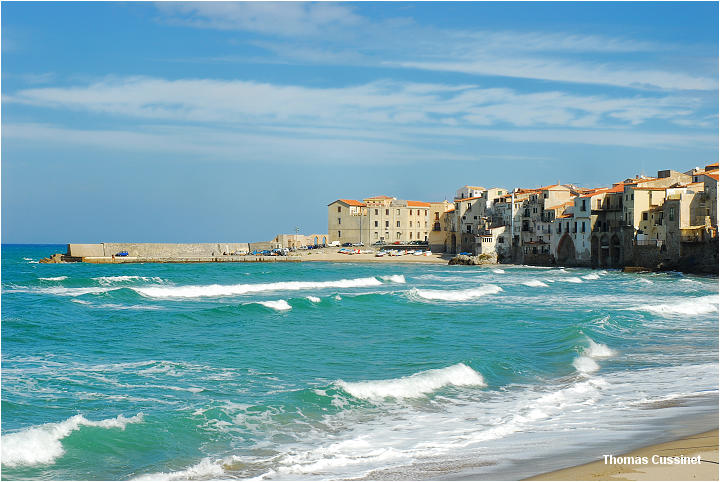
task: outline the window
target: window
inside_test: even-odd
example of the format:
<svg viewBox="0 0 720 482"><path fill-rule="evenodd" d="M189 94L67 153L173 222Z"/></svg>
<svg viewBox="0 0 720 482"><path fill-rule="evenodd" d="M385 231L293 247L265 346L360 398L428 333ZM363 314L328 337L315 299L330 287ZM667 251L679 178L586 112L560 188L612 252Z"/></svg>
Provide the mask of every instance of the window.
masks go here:
<svg viewBox="0 0 720 482"><path fill-rule="evenodd" d="M428 223L426 220L425 222L425 226L427 229L428 225ZM708 212L709 214L709 209Z"/></svg>
<svg viewBox="0 0 720 482"><path fill-rule="evenodd" d="M412 239L413 239L413 234L411 231L409 234L409 238Z"/></svg>
<svg viewBox="0 0 720 482"><path fill-rule="evenodd" d="M378 232L374 232L374 239L378 239L379 235L379 233Z"/></svg>
<svg viewBox="0 0 720 482"><path fill-rule="evenodd" d="M396 211L396 215L400 215L400 209L397 209Z"/></svg>
<svg viewBox="0 0 720 482"><path fill-rule="evenodd" d="M582 223L581 232L585 233L586 231L585 222L583 221Z"/></svg>
<svg viewBox="0 0 720 482"><path fill-rule="evenodd" d="M419 240L421 237L421 235L419 231L417 234L417 239Z"/></svg>
<svg viewBox="0 0 720 482"><path fill-rule="evenodd" d="M341 222L341 218L338 218L338 223L340 226Z"/></svg>
<svg viewBox="0 0 720 482"><path fill-rule="evenodd" d="M388 228L389 226L389 221L385 221L385 227Z"/></svg>
<svg viewBox="0 0 720 482"><path fill-rule="evenodd" d="M674 207L670 207L669 210L669 221L674 221L675 215L675 209Z"/></svg>
<svg viewBox="0 0 720 482"><path fill-rule="evenodd" d="M497 191L497 195L500 196L502 196L502 191Z"/></svg>
<svg viewBox="0 0 720 482"><path fill-rule="evenodd" d="M533 208L533 213L537 213L538 212L536 207Z"/></svg>
<svg viewBox="0 0 720 482"><path fill-rule="evenodd" d="M340 213L341 212L341 208L339 205L337 208L337 212Z"/></svg>
<svg viewBox="0 0 720 482"><path fill-rule="evenodd" d="M439 219L439 212L435 212L435 220L438 221Z"/></svg>
<svg viewBox="0 0 720 482"><path fill-rule="evenodd" d="M471 203L467 203L467 209L470 210L472 209L472 205Z"/></svg>
<svg viewBox="0 0 720 482"><path fill-rule="evenodd" d="M647 221L648 219L648 214L647 212L643 212L643 220Z"/></svg>
<svg viewBox="0 0 720 482"><path fill-rule="evenodd" d="M497 243L500 244L504 244L504 237L501 236L497 238Z"/></svg>
<svg viewBox="0 0 720 482"><path fill-rule="evenodd" d="M569 232L569 222L567 222L566 225L566 230L564 231Z"/></svg>
<svg viewBox="0 0 720 482"><path fill-rule="evenodd" d="M584 199L583 198L582 203L581 210L584 211L586 210L586 200Z"/></svg>
<svg viewBox="0 0 720 482"><path fill-rule="evenodd" d="M377 209L375 209L374 212L375 215L378 215L379 214L379 210Z"/></svg>
<svg viewBox="0 0 720 482"><path fill-rule="evenodd" d="M400 232L396 232L396 238L399 239L400 239L401 235L401 233Z"/></svg>
<svg viewBox="0 0 720 482"><path fill-rule="evenodd" d="M577 222L574 222L573 233L577 233Z"/></svg>
<svg viewBox="0 0 720 482"><path fill-rule="evenodd" d="M378 221L374 221L374 227L378 227Z"/></svg>
<svg viewBox="0 0 720 482"><path fill-rule="evenodd" d="M396 224L397 226L395 227L400 227L400 221L397 221Z"/></svg>
<svg viewBox="0 0 720 482"><path fill-rule="evenodd" d="M599 199L597 201L597 209L601 209L602 205L602 201L603 200Z"/></svg>
<svg viewBox="0 0 720 482"><path fill-rule="evenodd" d="M341 231L338 231L338 238L342 237L341 236Z"/></svg>
<svg viewBox="0 0 720 482"><path fill-rule="evenodd" d="M632 193L630 199L633 200L634 200L634 193Z"/></svg>
<svg viewBox="0 0 720 482"><path fill-rule="evenodd" d="M473 219L476 220L477 220L477 216L474 216Z"/></svg>
<svg viewBox="0 0 720 482"><path fill-rule="evenodd" d="M385 211L385 215L389 215L389 209L386 209Z"/></svg>
<svg viewBox="0 0 720 482"><path fill-rule="evenodd" d="M409 223L409 227L413 227L413 223L411 220Z"/></svg>

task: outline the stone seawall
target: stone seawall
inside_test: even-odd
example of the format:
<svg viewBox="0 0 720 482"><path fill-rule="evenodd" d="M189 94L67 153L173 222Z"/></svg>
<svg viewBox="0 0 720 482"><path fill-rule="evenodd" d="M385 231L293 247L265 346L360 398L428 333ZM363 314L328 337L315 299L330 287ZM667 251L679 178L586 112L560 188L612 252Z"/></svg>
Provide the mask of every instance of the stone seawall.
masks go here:
<svg viewBox="0 0 720 482"><path fill-rule="evenodd" d="M242 252L249 252L250 248L248 243L185 243L181 244L171 243L99 243L97 244L69 244L67 254L71 257L111 257L121 252L128 252L128 257L149 258L210 258Z"/></svg>

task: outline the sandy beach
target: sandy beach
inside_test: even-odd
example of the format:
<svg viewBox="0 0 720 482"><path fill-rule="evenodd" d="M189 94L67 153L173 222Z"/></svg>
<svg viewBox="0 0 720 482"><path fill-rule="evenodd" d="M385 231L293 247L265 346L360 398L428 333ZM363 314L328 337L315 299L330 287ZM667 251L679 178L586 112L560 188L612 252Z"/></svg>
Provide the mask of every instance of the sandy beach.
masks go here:
<svg viewBox="0 0 720 482"><path fill-rule="evenodd" d="M532 477L525 480L650 480L669 481L692 480L719 480L718 463L718 430L713 430L669 442L648 446L622 455L611 454L615 457L632 457L641 463L611 463L616 461L605 463L604 459L586 464L547 473ZM697 464L664 464L659 462L665 457L682 457L700 457Z"/></svg>
<svg viewBox="0 0 720 482"><path fill-rule="evenodd" d="M303 261L343 262L367 262L390 263L419 263L442 264L447 264L451 256L444 253L434 253L429 256L419 256L409 255L376 257L375 252L367 254L353 254L351 255L339 253L337 248L324 248L320 249L303 251L298 251L291 254L289 258L299 257Z"/></svg>

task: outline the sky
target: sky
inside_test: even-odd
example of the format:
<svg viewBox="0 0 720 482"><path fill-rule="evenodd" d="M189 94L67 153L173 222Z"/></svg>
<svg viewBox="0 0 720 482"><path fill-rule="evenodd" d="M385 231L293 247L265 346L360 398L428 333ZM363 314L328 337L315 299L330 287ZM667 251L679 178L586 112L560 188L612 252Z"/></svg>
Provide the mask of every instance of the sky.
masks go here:
<svg viewBox="0 0 720 482"><path fill-rule="evenodd" d="M686 171L718 160L718 2L460 2L278 3L2 2L2 45L2 243L134 242L250 242L268 240L281 233L326 233L328 204L339 198L360 199L380 194L424 202L451 199L461 185L513 188L565 183L598 188L639 174L654 175L658 169Z"/></svg>

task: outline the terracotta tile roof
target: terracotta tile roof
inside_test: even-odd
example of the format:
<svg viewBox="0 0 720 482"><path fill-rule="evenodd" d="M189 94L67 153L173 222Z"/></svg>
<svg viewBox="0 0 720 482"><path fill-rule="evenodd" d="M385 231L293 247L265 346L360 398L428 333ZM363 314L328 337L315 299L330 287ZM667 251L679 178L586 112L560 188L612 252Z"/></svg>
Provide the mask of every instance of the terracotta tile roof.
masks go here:
<svg viewBox="0 0 720 482"><path fill-rule="evenodd" d="M470 200L480 199L483 196L475 196L477 197L461 198L457 198L456 197L455 202L460 202Z"/></svg>
<svg viewBox="0 0 720 482"><path fill-rule="evenodd" d="M719 166L719 165L716 161L716 163L706 165L705 168L705 170L714 171L714 170L718 170Z"/></svg>
<svg viewBox="0 0 720 482"><path fill-rule="evenodd" d="M633 187L630 189L637 190L646 190L659 191L663 191L667 189L668 188L658 187L649 187L635 186L637 187Z"/></svg>
<svg viewBox="0 0 720 482"><path fill-rule="evenodd" d="M367 205L363 203L356 200L346 199L338 199L338 200L334 202L342 202L348 205L353 206L359 206L364 207Z"/></svg>
<svg viewBox="0 0 720 482"><path fill-rule="evenodd" d="M706 173L705 175L715 180L716 181L718 181L718 174L716 173Z"/></svg>
<svg viewBox="0 0 720 482"><path fill-rule="evenodd" d="M562 214L556 217L561 218L570 218L575 216L571 213L567 214Z"/></svg>
<svg viewBox="0 0 720 482"><path fill-rule="evenodd" d="M430 207L430 203L418 201L407 201L407 204L410 208L410 206L415 207Z"/></svg>

